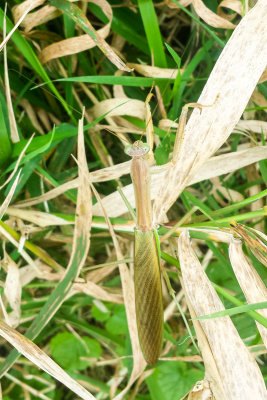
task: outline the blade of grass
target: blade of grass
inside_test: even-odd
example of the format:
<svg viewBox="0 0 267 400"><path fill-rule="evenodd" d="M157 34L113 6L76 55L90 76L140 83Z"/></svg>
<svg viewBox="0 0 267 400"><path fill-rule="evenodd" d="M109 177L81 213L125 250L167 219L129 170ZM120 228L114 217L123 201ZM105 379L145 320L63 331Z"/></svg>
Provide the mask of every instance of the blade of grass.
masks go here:
<svg viewBox="0 0 267 400"><path fill-rule="evenodd" d="M150 48L152 60L153 60L155 65L159 67L167 67L166 57L165 56L162 38L159 28L157 17L152 0L138 0L138 3L140 12L144 26L147 39Z"/></svg>

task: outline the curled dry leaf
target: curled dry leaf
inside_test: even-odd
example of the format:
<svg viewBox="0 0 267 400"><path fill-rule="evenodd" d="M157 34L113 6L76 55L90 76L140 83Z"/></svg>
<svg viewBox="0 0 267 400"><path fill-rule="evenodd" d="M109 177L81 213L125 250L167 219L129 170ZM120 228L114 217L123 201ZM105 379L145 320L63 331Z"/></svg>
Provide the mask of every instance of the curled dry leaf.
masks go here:
<svg viewBox="0 0 267 400"><path fill-rule="evenodd" d="M198 321L206 337L209 348L213 357L213 361L220 380L219 384L214 380L214 376L210 377L211 388L216 399L237 400L235 399L249 400L253 399L262 400L266 399L266 390L260 370L256 362L244 344L229 316ZM178 251L185 291L196 316L201 316L224 310L224 306L207 277L198 259L195 255L191 247L188 232L184 231L180 236L178 242ZM204 362L206 367L205 351L201 348ZM222 393L216 393L219 386L224 393L222 398ZM213 373L211 368L208 373Z"/></svg>
<svg viewBox="0 0 267 400"><path fill-rule="evenodd" d="M79 36L63 40L52 44L43 49L40 55L40 60L43 64L50 60L64 56L74 54L87 50L96 46L96 42L88 34L84 34ZM107 25L97 31L99 36L103 38L102 40L107 37L110 31L110 26L112 19L113 14L109 3L104 0L95 0L91 2L100 6L105 14L109 21ZM88 23L90 22L86 19Z"/></svg>
<svg viewBox="0 0 267 400"><path fill-rule="evenodd" d="M218 11L217 11L219 16L227 20L232 20L234 17L235 19L236 14L242 15L242 5L240 1L236 0L223 0L218 6ZM228 14L223 11L223 8L226 8L232 11L235 11L235 13L230 13Z"/></svg>
<svg viewBox="0 0 267 400"><path fill-rule="evenodd" d="M107 17L109 21L107 25L97 31L93 27L90 22L80 8L73 4L67 2L59 2L56 0L50 0L51 4L64 12L78 24L87 34L82 36L64 40L46 47L40 54L40 59L42 63L46 63L49 60L67 55L74 54L91 48L97 46L104 54L118 69L129 72L131 71L109 45L104 39L108 36L113 15L111 7L106 0L91 0L91 2L97 4L102 10Z"/></svg>
<svg viewBox="0 0 267 400"><path fill-rule="evenodd" d="M50 5L45 5L47 6L42 7L36 11L31 13L27 14L21 24L25 29L26 34L36 26L43 24L61 15L61 11ZM31 5L31 10L32 10L42 5L46 0L27 0L17 5L12 8L12 12L15 23L19 20L29 5Z"/></svg>
<svg viewBox="0 0 267 400"><path fill-rule="evenodd" d="M37 346L31 341L7 325L0 321L0 335L6 339L10 343L21 353L27 358L43 370L61 382L80 397L85 400L96 400L95 397L84 388L76 381L72 378L56 363L44 352Z"/></svg>
<svg viewBox="0 0 267 400"><path fill-rule="evenodd" d="M25 33L26 33L30 32L33 28L39 25L44 24L58 17L62 14L62 12L54 7L49 5L47 5L36 11L28 14L22 24L25 28Z"/></svg>
<svg viewBox="0 0 267 400"><path fill-rule="evenodd" d="M40 6L44 3L45 3L45 0L27 0L25 1L24 1L20 4L17 5L12 8L12 15L13 13L14 22L17 23L18 21L22 16L29 8L30 6L30 10L32 10Z"/></svg>
<svg viewBox="0 0 267 400"><path fill-rule="evenodd" d="M250 304L262 302L266 301L267 297L267 290L264 283L260 277L243 252L242 248L242 244L241 240L233 238L231 241L229 249L229 255L231 263L237 279L242 290L247 300L247 303ZM262 326L261 324L256 321L256 323L264 343L267 348L267 329ZM257 310L260 314L267 318L267 310Z"/></svg>
<svg viewBox="0 0 267 400"><path fill-rule="evenodd" d="M178 160L173 168L169 168L159 188L158 194L154 203L154 208L153 212L156 222L160 222L165 214L184 188L200 168L203 163L222 145L231 133L239 119L255 87L267 64L267 1L259 0L253 9L241 20L224 49L217 62L198 101L201 104L206 105L213 104L212 107L204 108L200 114L200 110L194 110L185 129L184 138Z"/></svg>
<svg viewBox="0 0 267 400"><path fill-rule="evenodd" d="M202 18L206 23L216 28L234 29L235 25L211 11L208 7L206 7L202 0L193 0L192 2L196 12L198 16Z"/></svg>

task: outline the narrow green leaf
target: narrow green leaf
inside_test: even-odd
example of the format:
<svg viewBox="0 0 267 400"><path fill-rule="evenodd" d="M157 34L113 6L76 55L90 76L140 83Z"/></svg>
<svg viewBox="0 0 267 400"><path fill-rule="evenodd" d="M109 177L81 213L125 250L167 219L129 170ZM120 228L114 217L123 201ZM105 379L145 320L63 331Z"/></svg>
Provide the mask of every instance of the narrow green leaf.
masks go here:
<svg viewBox="0 0 267 400"><path fill-rule="evenodd" d="M167 65L161 34L159 28L157 17L152 0L138 0L138 3L145 30L147 38L151 53L151 56L154 61L154 64L159 67L167 67Z"/></svg>
<svg viewBox="0 0 267 400"><path fill-rule="evenodd" d="M258 303L244 305L225 310L207 315L201 316L197 318L194 319L196 320L200 320L211 319L221 317L228 315L230 316L242 313L246 313L253 310L263 309L267 309L267 300L266 302L262 302ZM267 328L267 319L262 316L262 321L260 323Z"/></svg>
<svg viewBox="0 0 267 400"><path fill-rule="evenodd" d="M144 77L122 76L82 76L80 77L74 77L58 79L55 81L68 82L77 82L94 83L101 84L118 85L138 87L142 86L145 87L151 87L153 83L158 84L170 82L174 82L174 78L152 78Z"/></svg>

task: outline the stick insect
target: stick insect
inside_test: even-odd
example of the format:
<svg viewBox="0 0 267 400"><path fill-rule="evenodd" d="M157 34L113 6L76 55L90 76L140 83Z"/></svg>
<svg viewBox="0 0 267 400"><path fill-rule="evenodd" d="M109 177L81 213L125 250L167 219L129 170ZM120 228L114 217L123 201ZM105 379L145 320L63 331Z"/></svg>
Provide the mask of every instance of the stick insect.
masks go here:
<svg viewBox="0 0 267 400"><path fill-rule="evenodd" d="M150 173L148 164L145 158L150 149L148 145L139 140L126 147L125 152L132 157L131 168L131 176L134 188L135 196L137 219L137 225L134 232L134 275L136 318L140 345L146 362L150 365L155 364L161 352L163 331L163 310L162 293L160 269L160 250L159 239L156 228L153 223L150 193ZM174 147L172 163L177 161L182 144L187 113L189 107L195 107L199 108L206 107L198 103L188 103L183 108L179 120Z"/></svg>

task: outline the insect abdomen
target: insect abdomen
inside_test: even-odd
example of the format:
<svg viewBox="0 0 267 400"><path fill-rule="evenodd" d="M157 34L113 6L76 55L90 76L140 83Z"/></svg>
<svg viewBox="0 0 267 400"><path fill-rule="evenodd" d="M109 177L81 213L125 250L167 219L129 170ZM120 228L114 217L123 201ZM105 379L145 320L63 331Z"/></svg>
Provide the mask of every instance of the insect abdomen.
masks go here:
<svg viewBox="0 0 267 400"><path fill-rule="evenodd" d="M160 273L158 250L154 231L152 230L145 232L135 229L135 262L134 273L135 293L136 315L139 339L140 345L145 359L149 365L154 365L160 354L162 343L163 321L163 312L162 293Z"/></svg>

